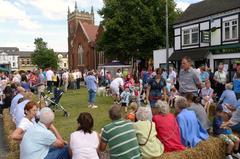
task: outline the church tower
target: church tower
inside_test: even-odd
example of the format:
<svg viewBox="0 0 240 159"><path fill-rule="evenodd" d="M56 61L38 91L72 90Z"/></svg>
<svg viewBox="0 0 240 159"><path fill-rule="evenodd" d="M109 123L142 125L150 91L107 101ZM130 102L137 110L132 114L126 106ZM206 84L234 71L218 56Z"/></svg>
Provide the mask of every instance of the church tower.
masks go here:
<svg viewBox="0 0 240 159"><path fill-rule="evenodd" d="M71 61L73 60L69 57L73 57L70 55L74 53L72 51L73 44L73 40L76 33L77 28L80 21L82 22L86 22L86 23L94 25L94 11L92 6L91 8L91 12L81 11L78 10L77 2L75 0L75 8L73 12L70 11L69 6L68 9L68 13L67 17L68 21L68 45L69 63L73 62Z"/></svg>

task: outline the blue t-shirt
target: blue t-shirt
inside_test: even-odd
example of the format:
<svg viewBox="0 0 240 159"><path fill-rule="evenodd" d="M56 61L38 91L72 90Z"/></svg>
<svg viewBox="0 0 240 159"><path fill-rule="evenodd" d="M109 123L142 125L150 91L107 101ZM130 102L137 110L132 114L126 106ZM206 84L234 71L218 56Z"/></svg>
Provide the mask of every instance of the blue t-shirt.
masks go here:
<svg viewBox="0 0 240 159"><path fill-rule="evenodd" d="M97 91L97 87L96 80L95 76L91 75L88 75L86 78L86 83L88 90L93 90L95 93Z"/></svg>
<svg viewBox="0 0 240 159"><path fill-rule="evenodd" d="M50 146L56 141L56 137L55 136L51 131L47 129L45 125L40 122L38 122L38 123L28 129L25 133L23 137L22 141L20 145L20 159L44 159L47 155L49 151Z"/></svg>
<svg viewBox="0 0 240 159"><path fill-rule="evenodd" d="M240 79L235 79L234 81L233 79L233 85L235 94L236 93L240 93Z"/></svg>
<svg viewBox="0 0 240 159"><path fill-rule="evenodd" d="M30 84L26 82L22 82L21 85L26 91L30 91Z"/></svg>
<svg viewBox="0 0 240 159"><path fill-rule="evenodd" d="M232 134L232 130L230 129L226 129L220 128L223 122L223 119L219 116L215 116L213 120L213 134L216 135L224 134L228 135Z"/></svg>
<svg viewBox="0 0 240 159"><path fill-rule="evenodd" d="M208 78L209 80L209 73L205 71L200 73L200 78L202 82L205 82Z"/></svg>
<svg viewBox="0 0 240 159"><path fill-rule="evenodd" d="M146 84L148 81L150 77L151 73L146 71L143 73L143 84Z"/></svg>
<svg viewBox="0 0 240 159"><path fill-rule="evenodd" d="M236 107L237 103L237 99L235 94L234 91L230 90L227 90L223 91L223 92L220 98L220 102L221 100L223 104L228 104L233 106Z"/></svg>

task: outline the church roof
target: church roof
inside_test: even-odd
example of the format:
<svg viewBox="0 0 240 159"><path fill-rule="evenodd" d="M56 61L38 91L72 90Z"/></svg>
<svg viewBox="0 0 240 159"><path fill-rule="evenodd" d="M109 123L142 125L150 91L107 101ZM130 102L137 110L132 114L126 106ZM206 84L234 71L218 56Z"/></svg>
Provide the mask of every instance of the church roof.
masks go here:
<svg viewBox="0 0 240 159"><path fill-rule="evenodd" d="M85 34L90 42L95 42L98 30L98 26L94 25L95 24L90 24L86 22L80 22L80 23Z"/></svg>

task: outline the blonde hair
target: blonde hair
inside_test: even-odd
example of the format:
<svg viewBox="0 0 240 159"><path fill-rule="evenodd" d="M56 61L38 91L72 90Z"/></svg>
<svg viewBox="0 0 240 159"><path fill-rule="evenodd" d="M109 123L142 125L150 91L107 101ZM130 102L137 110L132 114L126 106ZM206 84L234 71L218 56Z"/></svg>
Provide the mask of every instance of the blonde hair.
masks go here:
<svg viewBox="0 0 240 159"><path fill-rule="evenodd" d="M130 105L130 110L135 111L137 110L138 106L139 105L135 102L132 102Z"/></svg>
<svg viewBox="0 0 240 159"><path fill-rule="evenodd" d="M225 89L230 90L232 90L233 86L231 83L227 83L225 86Z"/></svg>
<svg viewBox="0 0 240 159"><path fill-rule="evenodd" d="M34 95L32 92L25 92L24 94L24 98L30 100L32 100Z"/></svg>

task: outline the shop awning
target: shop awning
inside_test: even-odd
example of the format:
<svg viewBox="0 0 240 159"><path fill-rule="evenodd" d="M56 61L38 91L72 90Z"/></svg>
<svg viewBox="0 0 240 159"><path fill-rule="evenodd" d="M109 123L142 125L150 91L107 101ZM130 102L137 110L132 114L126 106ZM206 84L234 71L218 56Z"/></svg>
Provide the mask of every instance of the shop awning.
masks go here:
<svg viewBox="0 0 240 159"><path fill-rule="evenodd" d="M169 58L170 61L179 61L184 57L186 56L190 58L195 61L199 60L203 60L204 59L208 56L209 52L210 51L206 48L202 48L200 49L192 49L177 51L173 52L173 53Z"/></svg>
<svg viewBox="0 0 240 159"><path fill-rule="evenodd" d="M10 69L2 67L0 67L0 71L5 72L10 72Z"/></svg>

